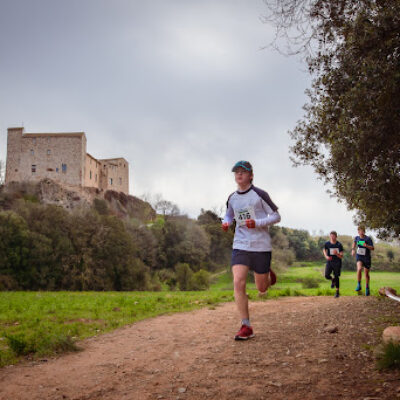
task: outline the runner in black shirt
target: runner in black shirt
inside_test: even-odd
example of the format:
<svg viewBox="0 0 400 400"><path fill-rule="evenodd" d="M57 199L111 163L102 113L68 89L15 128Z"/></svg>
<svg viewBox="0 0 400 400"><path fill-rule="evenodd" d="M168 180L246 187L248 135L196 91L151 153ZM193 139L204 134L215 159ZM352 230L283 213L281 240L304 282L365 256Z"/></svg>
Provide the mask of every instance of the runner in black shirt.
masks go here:
<svg viewBox="0 0 400 400"><path fill-rule="evenodd" d="M339 277L341 272L343 252L343 247L341 243L337 239L337 235L336 231L330 231L330 241L327 241L324 246L323 253L327 261L325 271L325 278L332 281L331 288L336 287L336 292L334 297L337 298L339 297ZM333 277L331 276L333 272Z"/></svg>

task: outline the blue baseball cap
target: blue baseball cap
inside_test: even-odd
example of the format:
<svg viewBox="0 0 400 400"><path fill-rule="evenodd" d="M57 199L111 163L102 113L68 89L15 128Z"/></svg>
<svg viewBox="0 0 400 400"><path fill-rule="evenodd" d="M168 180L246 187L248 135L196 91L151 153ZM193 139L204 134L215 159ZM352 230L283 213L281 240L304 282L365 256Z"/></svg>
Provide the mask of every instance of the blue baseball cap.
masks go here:
<svg viewBox="0 0 400 400"><path fill-rule="evenodd" d="M250 162L242 160L243 161L240 161L236 162L232 169L232 172L234 172L240 167L246 170L246 171L253 172L253 169L251 164L250 163Z"/></svg>

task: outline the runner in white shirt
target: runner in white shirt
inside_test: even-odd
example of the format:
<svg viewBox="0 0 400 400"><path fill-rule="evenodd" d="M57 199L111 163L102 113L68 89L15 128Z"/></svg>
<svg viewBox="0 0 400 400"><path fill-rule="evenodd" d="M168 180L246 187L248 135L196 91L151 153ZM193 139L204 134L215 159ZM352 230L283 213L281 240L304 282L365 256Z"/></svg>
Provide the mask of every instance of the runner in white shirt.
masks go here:
<svg viewBox="0 0 400 400"><path fill-rule="evenodd" d="M253 172L251 164L247 161L238 161L231 170L235 173L235 180L238 185L238 190L230 195L227 202L227 211L221 227L226 231L235 219L236 224L231 263L234 280L234 287L235 301L242 321L240 329L234 340L245 340L255 336L249 321L248 299L246 293L246 280L249 269L254 271L255 282L260 294L265 294L269 286L276 282L276 277L270 268L272 246L268 226L280 222L281 217L276 206L265 191L253 186Z"/></svg>

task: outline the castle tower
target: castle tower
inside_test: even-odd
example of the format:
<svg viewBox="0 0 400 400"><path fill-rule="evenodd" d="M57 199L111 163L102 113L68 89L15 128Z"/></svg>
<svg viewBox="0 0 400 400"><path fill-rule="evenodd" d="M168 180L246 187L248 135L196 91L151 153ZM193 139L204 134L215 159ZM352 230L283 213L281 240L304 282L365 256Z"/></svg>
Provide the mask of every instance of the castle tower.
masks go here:
<svg viewBox="0 0 400 400"><path fill-rule="evenodd" d="M21 159L22 137L24 129L23 127L18 127L16 128L8 128L7 143L7 148L6 171L5 182L6 184L13 181L20 181L20 163Z"/></svg>

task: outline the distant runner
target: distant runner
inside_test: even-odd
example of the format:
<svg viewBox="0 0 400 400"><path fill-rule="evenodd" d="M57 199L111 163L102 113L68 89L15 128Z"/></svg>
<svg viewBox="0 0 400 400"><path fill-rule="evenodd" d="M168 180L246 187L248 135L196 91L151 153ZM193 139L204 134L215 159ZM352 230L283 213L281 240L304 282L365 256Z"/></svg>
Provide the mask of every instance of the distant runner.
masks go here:
<svg viewBox="0 0 400 400"><path fill-rule="evenodd" d="M334 296L335 298L339 298L339 279L341 272L343 252L343 247L341 243L337 239L337 235L336 231L330 231L330 241L327 241L324 246L323 253L327 261L325 271L325 278L331 281L331 288L336 287L336 292ZM333 277L331 276L333 272Z"/></svg>
<svg viewBox="0 0 400 400"><path fill-rule="evenodd" d="M278 212L278 208L272 201L267 193L253 185L253 170L251 164L247 161L238 161L231 170L235 175L235 180L238 186L238 190L230 195L227 202L227 210L222 225L222 230L226 231L235 219L236 224L231 263L234 280L234 288L235 300L241 319L241 327L234 340L245 340L254 337L249 318L248 299L246 293L246 280L249 269L254 271L255 282L261 296L265 294L269 286L276 282L276 276L270 268L271 260L271 240L267 226L280 222L281 218Z"/></svg>
<svg viewBox="0 0 400 400"><path fill-rule="evenodd" d="M370 295L370 289L369 284L370 280L369 271L371 267L371 253L374 249L373 242L371 238L365 235L365 228L362 226L358 226L358 236L355 237L352 247L352 256L356 255L357 269L357 281L358 281L356 289L357 292L361 291L362 269L364 268L366 282L366 286L365 295L368 296Z"/></svg>

